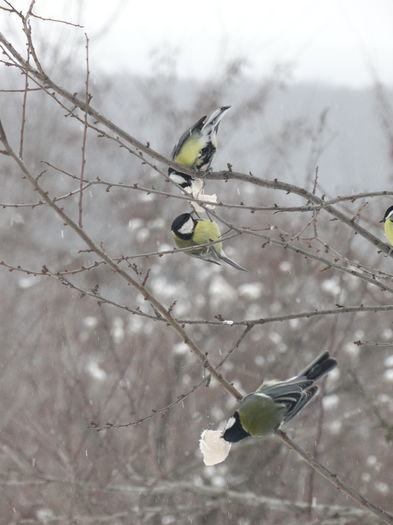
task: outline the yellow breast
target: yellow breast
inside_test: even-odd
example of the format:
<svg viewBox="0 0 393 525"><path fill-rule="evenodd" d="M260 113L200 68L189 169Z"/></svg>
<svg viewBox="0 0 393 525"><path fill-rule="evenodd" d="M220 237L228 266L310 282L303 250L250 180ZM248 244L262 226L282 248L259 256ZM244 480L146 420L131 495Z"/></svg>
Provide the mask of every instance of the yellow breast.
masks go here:
<svg viewBox="0 0 393 525"><path fill-rule="evenodd" d="M210 241L215 241L219 239L221 235L218 225L214 222L209 220L198 220L194 233L193 238L194 243L198 244L202 244L206 243ZM213 245L216 252L221 254L222 246L222 242Z"/></svg>
<svg viewBox="0 0 393 525"><path fill-rule="evenodd" d="M201 140L200 141L198 137L194 137L190 136L185 142L177 155L174 160L178 163L184 166L189 167L193 167L194 164L198 157L200 152L204 145Z"/></svg>
<svg viewBox="0 0 393 525"><path fill-rule="evenodd" d="M385 235L390 244L393 245L393 224L390 218L387 218L384 223L384 229Z"/></svg>

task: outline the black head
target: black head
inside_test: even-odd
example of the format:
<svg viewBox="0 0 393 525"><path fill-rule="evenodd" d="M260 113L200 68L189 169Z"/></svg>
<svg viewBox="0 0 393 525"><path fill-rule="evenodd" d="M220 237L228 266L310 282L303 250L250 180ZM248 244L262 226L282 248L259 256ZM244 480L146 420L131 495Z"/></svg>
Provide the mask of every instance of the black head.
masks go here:
<svg viewBox="0 0 393 525"><path fill-rule="evenodd" d="M171 225L171 229L175 234L178 238L185 240L189 240L192 238L194 229L197 221L188 213L184 213L175 218Z"/></svg>
<svg viewBox="0 0 393 525"><path fill-rule="evenodd" d="M250 436L250 434L244 430L241 425L239 415L237 411L233 414L233 417L228 420L229 427L227 427L223 434L223 439L227 441L232 443L237 442L241 440Z"/></svg>
<svg viewBox="0 0 393 525"><path fill-rule="evenodd" d="M382 221L380 222L384 222L389 215L390 214L393 212L393 206L390 206L386 211L384 215L384 217ZM392 216L391 218L393 218Z"/></svg>

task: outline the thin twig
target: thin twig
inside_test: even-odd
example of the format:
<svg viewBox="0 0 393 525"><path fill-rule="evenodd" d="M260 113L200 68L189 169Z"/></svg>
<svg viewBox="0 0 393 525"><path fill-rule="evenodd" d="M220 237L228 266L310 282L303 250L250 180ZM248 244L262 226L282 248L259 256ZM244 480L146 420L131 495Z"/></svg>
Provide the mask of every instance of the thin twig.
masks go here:
<svg viewBox="0 0 393 525"><path fill-rule="evenodd" d="M393 311L393 305L362 305L346 307L339 304L335 309L315 310L254 319L230 320L215 316L220 320L199 319L176 319L182 325L199 325L226 326L229 328L239 326L244 326L251 328L254 326L300 319L309 319L314 317L318 317L369 312L384 312ZM18 271L33 276L45 276L57 279L67 286L75 290L83 296L85 295L94 298L101 304L107 304L126 311L134 315L141 316L157 321L165 322L165 319L150 315L138 309L133 309L124 305L111 300L99 294L95 291L89 291L78 286L65 278L68 275L72 275L94 269L98 266L106 263L103 261L96 261L90 265L71 270L58 271L54 272L45 267L40 271L25 268L19 265L13 265L1 260L0 265L7 268L11 271ZM361 345L371 345L385 347L392 347L393 343L379 343L364 341L354 341L354 344ZM240 338L240 342L250 330L246 330ZM124 258L113 258L117 263L121 262ZM221 366L222 362L218 365Z"/></svg>
<svg viewBox="0 0 393 525"><path fill-rule="evenodd" d="M40 87L36 87L38 88L31 88L25 89L27 88L19 89L0 89L0 92L7 93L21 93L37 91L42 91L42 88Z"/></svg>
<svg viewBox="0 0 393 525"><path fill-rule="evenodd" d="M238 349L243 340L246 336L252 329L254 325L247 325L245 329L243 331L238 339L232 347L226 354L223 358L216 366L216 368L220 368L231 355ZM232 323L228 322L225 324L230 324Z"/></svg>
<svg viewBox="0 0 393 525"><path fill-rule="evenodd" d="M88 124L88 115L87 108L84 114L84 121L81 152L82 156L81 161L80 180L79 193L79 201L78 208L79 212L78 219L78 224L81 229L83 226L82 220L83 208L83 185L86 162L86 144ZM89 77L90 73L89 68L89 40L87 35L85 32L86 45L85 43L86 55L86 69L85 90L85 94L86 108L88 107L90 101L89 88Z"/></svg>
<svg viewBox="0 0 393 525"><path fill-rule="evenodd" d="M47 204L41 200L36 202L26 203L0 203L0 208L34 208ZM66 199L75 195L79 193L80 189L78 189L71 191L66 194L55 197L53 197L53 201L56 202ZM83 191L90 187L93 183L88 183L83 186Z"/></svg>
<svg viewBox="0 0 393 525"><path fill-rule="evenodd" d="M100 248L92 240L78 225L64 213L49 196L29 171L24 163L14 152L8 143L4 130L0 126L0 135L7 153L13 158L27 178L41 197L57 214L101 260L106 262L111 268L129 284L136 288L172 328L177 332L210 372L237 400L241 397L239 392L221 376L209 362L206 355L192 341L179 323L172 315L147 289L126 272ZM240 180L261 186L297 194L319 206L387 253L391 255L390 247L383 243L356 224L354 220L330 205L326 206L324 200L298 187L277 181L268 181L245 175L231 172L223 172L226 180L231 179ZM393 523L393 517L381 509L372 504L338 479L337 476L321 465L293 442L280 430L277 435L286 445L296 451L308 464L337 488L352 498L365 508L387 523ZM94 112L87 101L85 103L53 83L43 71L31 43L31 34L27 32L28 38L31 45L31 53L38 69L36 70L22 59L21 66L68 100L96 118L100 117L103 124L108 126L108 122L105 118ZM149 148L139 148L138 143L133 137L128 136L113 124L109 123L110 129L116 133L122 134L123 138L128 141L131 137L131 144L140 150L139 158L143 159L143 153L147 153L153 158L173 167L177 166ZM0 36L4 45L19 62L19 56L14 55L12 46ZM266 237L266 242L272 242L284 247L290 247L285 240L281 243ZM307 254L307 252L291 247L298 253ZM342 308L334 313L343 313ZM358 271L357 277L364 278ZM239 232L244 232L238 228L233 228ZM341 268L329 263L331 267ZM257 234L246 230L249 233Z"/></svg>
<svg viewBox="0 0 393 525"><path fill-rule="evenodd" d="M360 494L340 480L338 476L322 465L312 457L302 448L293 441L286 433L279 429L276 433L277 437L283 441L289 448L293 450L306 461L307 464L333 485L341 492L342 492L358 503L362 507L380 518L384 523L393 524L393 516L379 507L370 502Z"/></svg>
<svg viewBox="0 0 393 525"><path fill-rule="evenodd" d="M79 24L59 19L49 18L40 16L35 13L31 12L31 16L40 20L47 21L64 24L64 25L68 25L79 28L84 28L84 26Z"/></svg>
<svg viewBox="0 0 393 525"><path fill-rule="evenodd" d="M388 443L393 443L393 425L384 418L381 413L380 409L378 405L374 400L366 391L365 387L360 380L356 373L352 370L348 370L348 371L360 394L368 406L370 412L378 421L379 427L383 430L385 434L385 438Z"/></svg>
<svg viewBox="0 0 393 525"><path fill-rule="evenodd" d="M152 409L152 413L148 415L126 423L115 424L108 422L102 425L99 425L93 422L90 424L90 428L94 430L100 431L106 429L117 429L137 425L153 418L157 415L166 413L192 394L204 384L207 384L209 377L207 378L205 377L195 385L190 390L185 393L181 394L173 401L167 405L163 407L156 409Z"/></svg>
<svg viewBox="0 0 393 525"><path fill-rule="evenodd" d="M77 486L80 490L104 493L124 493L130 496L134 495L138 498L142 495L157 496L170 496L181 493L189 493L201 496L205 502L209 497L217 501L230 501L235 502L247 508L261 507L280 512L288 513L295 510L304 514L307 510L307 504L302 501L287 500L280 497L267 496L256 492L236 490L210 485L206 483L195 483L183 480L165 481L153 486L145 486L138 484L113 483L105 485L72 478L65 479L46 476L42 476L38 479L16 480L0 480L0 486L14 489L50 485ZM347 517L353 520L360 519L370 516L370 512L359 508L341 505L330 505L317 503L312 507L321 519Z"/></svg>
<svg viewBox="0 0 393 525"><path fill-rule="evenodd" d="M23 159L24 137L25 128L26 120L27 94L29 90L29 78L26 72L25 77L25 84L23 96L21 124L20 135L19 156ZM28 46L27 51L27 60L29 63L30 57L30 49Z"/></svg>
<svg viewBox="0 0 393 525"><path fill-rule="evenodd" d="M224 388L236 398L240 400L242 396L235 387L224 378L222 374L218 372L208 359L206 354L198 347L172 315L155 297L155 296L125 271L110 257L100 248L91 239L69 216L65 214L64 210L58 207L49 196L47 192L42 189L39 183L27 168L23 161L17 157L8 142L3 126L0 121L0 139L9 155L13 158L26 177L41 197L57 214L84 242L84 243L104 261L121 277L129 284L138 290L143 296L162 316L168 323L178 334L189 347L192 352L203 362L206 369L222 384Z"/></svg>
<svg viewBox="0 0 393 525"><path fill-rule="evenodd" d="M37 70L28 64L1 32L0 40L19 66L30 73L34 78L48 86L74 105L85 111L96 120L134 146L138 151L139 158L144 161L146 155L170 167L195 176L194 172L168 159L128 134L74 94L69 92L51 80L43 70L35 53L31 52L37 65ZM222 171L205 174L206 179L232 181L242 181L262 187L279 190L298 195L311 202L322 207L325 211L344 223L370 242L388 256L393 257L391 247L373 235L367 230L356 223L349 217L331 205L326 205L323 198L317 196L298 186L280 181L276 179L272 181L261 179L251 175L230 171Z"/></svg>

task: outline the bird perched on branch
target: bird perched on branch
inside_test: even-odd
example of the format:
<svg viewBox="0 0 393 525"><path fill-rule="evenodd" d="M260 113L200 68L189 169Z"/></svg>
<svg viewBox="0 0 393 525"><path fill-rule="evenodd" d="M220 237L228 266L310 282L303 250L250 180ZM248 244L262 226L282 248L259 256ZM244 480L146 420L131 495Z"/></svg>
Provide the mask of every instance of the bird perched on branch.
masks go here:
<svg viewBox="0 0 393 525"><path fill-rule="evenodd" d="M384 230L385 236L388 241L392 246L393 244L393 206L390 206L386 211L384 215L384 217L380 222L384 222Z"/></svg>
<svg viewBox="0 0 393 525"><path fill-rule="evenodd" d="M332 370L337 364L336 360L332 358L328 352L324 352L311 363L298 375L285 381L273 381L265 382L254 392L244 397L232 417L230 417L223 432L210 430L203 430L200 441L200 447L205 465L213 465L224 461L228 455L231 444L251 436L262 436L277 431L282 425L290 420L306 406L317 392L319 388L313 383Z"/></svg>
<svg viewBox="0 0 393 525"><path fill-rule="evenodd" d="M184 213L175 218L171 227L173 237L178 248L191 248L184 253L216 264L224 262L239 270L247 271L244 268L226 256L222 248L221 235L218 225L214 221L194 218L190 213ZM209 245L210 241L215 243Z"/></svg>
<svg viewBox="0 0 393 525"><path fill-rule="evenodd" d="M172 160L184 166L197 171L204 172L209 169L217 148L217 132L220 122L224 115L230 108L230 106L222 106L208 116L203 116L181 136L171 155ZM168 173L169 177L183 188L191 187L194 180L192 176L182 173L169 167Z"/></svg>

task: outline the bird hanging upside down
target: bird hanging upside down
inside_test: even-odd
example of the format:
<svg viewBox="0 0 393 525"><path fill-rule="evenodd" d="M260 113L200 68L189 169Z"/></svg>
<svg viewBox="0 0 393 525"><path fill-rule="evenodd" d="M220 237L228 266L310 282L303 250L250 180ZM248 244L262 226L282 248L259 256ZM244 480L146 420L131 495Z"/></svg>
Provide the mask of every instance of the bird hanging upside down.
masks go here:
<svg viewBox="0 0 393 525"><path fill-rule="evenodd" d="M208 116L204 116L200 119L183 134L173 150L171 157L174 161L184 166L197 171L204 172L209 169L218 145L217 136L218 127L225 113L229 110L231 106L222 106ZM170 167L168 171L169 178L179 185L184 188L191 187L194 180L192 176L177 171Z"/></svg>
<svg viewBox="0 0 393 525"><path fill-rule="evenodd" d="M199 443L205 465L214 465L225 460L229 453L231 444L252 436L263 436L276 431L301 411L310 401L317 392L319 388L313 383L336 367L337 361L332 358L328 352L324 352L309 365L298 375L285 381L273 381L265 382L254 392L244 397L232 417L228 420L224 431L203 430Z"/></svg>

